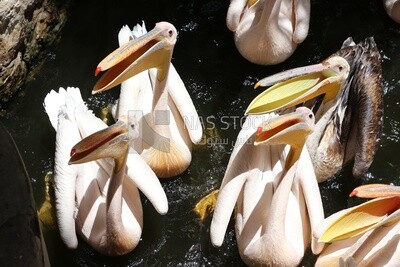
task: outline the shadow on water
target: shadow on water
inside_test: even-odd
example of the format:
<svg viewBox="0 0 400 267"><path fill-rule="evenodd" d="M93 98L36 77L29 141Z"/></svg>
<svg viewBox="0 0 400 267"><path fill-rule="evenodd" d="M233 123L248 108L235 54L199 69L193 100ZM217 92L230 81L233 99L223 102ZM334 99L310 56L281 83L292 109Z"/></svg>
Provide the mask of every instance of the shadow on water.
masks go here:
<svg viewBox="0 0 400 267"><path fill-rule="evenodd" d="M251 89L258 79L285 69L317 62L339 49L343 41L351 35L356 42L373 35L383 58L382 62L385 94L384 130L378 152L369 172L356 182L351 176L351 168L347 167L333 179L320 185L326 216L356 203L347 197L354 186L365 183L376 182L400 184L400 160L396 152L400 150L399 140L400 118L397 112L400 100L398 76L400 36L400 26L391 21L385 13L380 0L358 1L312 1L312 14L309 34L304 43L300 45L294 55L281 65L265 67L252 64L243 59L237 51L233 42L232 33L224 26L228 0L188 1L178 0L170 1L103 1L86 0L76 1L70 12L70 17L58 45L50 50L41 70L6 107L7 114L1 119L16 141L30 175L36 203L44 202L44 175L53 168L55 133L49 122L42 105L45 95L52 89L69 86L79 87L85 100L96 113L116 99L119 93L117 89L93 97L90 92L96 80L93 74L96 65L106 55L117 47L117 33L122 25L127 24L131 27L144 19L149 30L156 22L164 20L174 24L179 34L172 61L185 84L207 128L217 128L218 139L228 142L211 142L194 150L192 166L180 176L162 183L167 195L170 207L167 215L160 216L144 197L144 230L141 242L133 252L123 257L109 258L98 254L82 241L77 250L70 251L63 244L56 229L43 229L52 266L238 266L243 265L236 248L233 221L229 226L222 248L213 248L209 239L210 217L204 223L198 219L192 210L198 200L212 190L219 187L235 140L240 128L241 119L245 109L252 99L261 91ZM312 266L316 258L309 251L302 262L302 266Z"/></svg>

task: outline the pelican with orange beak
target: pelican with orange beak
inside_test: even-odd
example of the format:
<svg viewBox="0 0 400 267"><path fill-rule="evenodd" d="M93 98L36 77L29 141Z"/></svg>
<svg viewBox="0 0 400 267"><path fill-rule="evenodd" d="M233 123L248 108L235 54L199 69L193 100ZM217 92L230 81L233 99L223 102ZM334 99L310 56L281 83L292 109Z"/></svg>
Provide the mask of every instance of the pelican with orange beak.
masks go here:
<svg viewBox="0 0 400 267"><path fill-rule="evenodd" d="M312 231L324 218L322 203L311 160L307 150L303 148L306 138L312 131L314 127L314 115L308 108L300 107L295 112L278 116L270 114L248 117L239 134L225 173L219 192L210 228L211 241L214 246L221 246L230 218L235 206L235 226L237 243L240 255L244 262L251 266L295 266L299 264L306 249L310 244ZM312 244L313 253L318 253L322 247Z"/></svg>
<svg viewBox="0 0 400 267"><path fill-rule="evenodd" d="M260 80L255 87L262 86L272 86L256 97L248 107L246 114L258 114L275 111L283 112L287 109L295 106L304 105L312 109L316 116L316 126L314 131L307 140L307 147L312 158L318 182L324 181L338 172L343 165L354 159L353 174L357 178L365 173L372 163L382 129L383 107L382 73L379 52L372 37L356 45L350 38L343 43L343 48L319 64L289 70Z"/></svg>
<svg viewBox="0 0 400 267"><path fill-rule="evenodd" d="M120 121L109 127L90 110L86 107L78 88L69 87L65 89L61 87L58 92L52 90L46 97L44 101L45 109L56 132L56 143L54 175L54 182L56 213L61 238L67 247L71 249L76 249L78 245L77 233L90 245L97 251L103 254L113 256L127 254L135 248L141 237L143 222L143 214L139 188L161 215L168 212L168 201L158 178L138 153L128 153L128 142L130 138L134 138L138 134L129 130L125 122Z"/></svg>
<svg viewBox="0 0 400 267"><path fill-rule="evenodd" d="M136 118L139 122L140 138L134 142L134 148L145 160L160 178L166 178L178 175L187 169L191 161L191 149L193 143L197 144L201 141L202 133L202 127L197 112L189 95L182 81L170 62L177 36L177 31L172 24L165 22L159 22L151 31L130 40L120 41L120 47L101 61L96 69L96 74L108 70L99 80L93 88L93 94L110 89L122 83L123 87L119 101L119 105L124 105L124 109L120 108L118 116L124 115L129 117L129 110L134 111ZM133 89L131 77L139 74L143 76L143 72L148 72L144 76L143 83L139 89ZM130 89L141 102L136 99L124 97Z"/></svg>
<svg viewBox="0 0 400 267"><path fill-rule="evenodd" d="M318 227L314 234L315 239L319 242L327 245L319 257L315 266L398 266L400 262L400 187L391 185L379 184L371 184L358 187L349 195L373 199L351 208L340 211L326 218Z"/></svg>

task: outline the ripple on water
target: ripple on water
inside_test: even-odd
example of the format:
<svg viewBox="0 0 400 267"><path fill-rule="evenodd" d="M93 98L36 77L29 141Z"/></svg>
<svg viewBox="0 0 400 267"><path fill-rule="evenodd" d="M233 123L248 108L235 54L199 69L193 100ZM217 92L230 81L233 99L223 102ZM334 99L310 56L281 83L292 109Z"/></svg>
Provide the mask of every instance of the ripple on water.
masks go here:
<svg viewBox="0 0 400 267"><path fill-rule="evenodd" d="M400 122L390 117L385 117L384 119L386 122L385 127L385 131L386 132L382 133L382 139L384 139L390 142L395 142L395 143L399 142L400 138Z"/></svg>
<svg viewBox="0 0 400 267"><path fill-rule="evenodd" d="M187 83L187 87L189 92L191 92L191 96L196 100L202 100L201 103L202 104L206 104L210 101L215 97L215 94L211 93L211 87L208 87L204 85L199 84L193 79L189 79L189 81ZM195 102L198 104L198 101Z"/></svg>
<svg viewBox="0 0 400 267"><path fill-rule="evenodd" d="M250 76L247 76L243 82L243 86L253 86L257 83L255 82L258 82L259 78Z"/></svg>
<svg viewBox="0 0 400 267"><path fill-rule="evenodd" d="M90 109L96 112L100 109L106 107L110 106L110 102L112 106L118 98L112 94L102 93L99 94L93 95L89 97L88 98L86 103L89 109Z"/></svg>
<svg viewBox="0 0 400 267"><path fill-rule="evenodd" d="M197 22L191 21L181 27L180 30L180 31L185 32L191 32L197 29L198 29L199 25Z"/></svg>

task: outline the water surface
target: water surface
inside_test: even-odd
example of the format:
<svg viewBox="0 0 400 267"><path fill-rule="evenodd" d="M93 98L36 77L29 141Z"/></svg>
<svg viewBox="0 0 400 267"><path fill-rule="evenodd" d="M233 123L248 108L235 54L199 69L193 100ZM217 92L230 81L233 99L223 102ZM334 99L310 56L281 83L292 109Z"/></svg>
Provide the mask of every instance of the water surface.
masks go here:
<svg viewBox="0 0 400 267"><path fill-rule="evenodd" d="M382 56L385 97L384 129L378 152L368 173L358 180L351 178L351 168L347 167L333 179L320 185L326 215L355 204L357 200L347 198L350 191L357 185L374 182L400 184L399 133L400 129L399 102L399 65L400 27L389 19L384 11L380 0L339 2L326 0L312 1L312 15L309 34L304 43L300 45L294 55L282 64L267 67L251 64L241 57L235 47L232 34L225 26L225 18L229 1L218 0L190 1L179 0L169 1L102 1L86 0L76 2L70 11L70 17L58 44L50 49L40 71L6 107L7 114L1 119L13 136L20 150L30 176L38 207L44 200L44 175L53 169L55 133L49 122L42 105L43 99L49 91L60 87L75 86L81 88L83 98L96 113L114 101L119 95L118 89L94 96L90 92L96 80L93 74L96 65L106 55L117 47L117 33L122 25L127 24L131 27L144 19L149 30L158 21L168 21L174 24L179 33L173 56L173 63L184 82L206 127L213 131L219 139L215 139L207 145L196 147L190 168L180 176L162 183L169 201L169 213L164 216L159 215L144 197L144 229L141 241L136 249L126 256L111 258L100 255L83 242L73 251L68 250L60 240L57 229L43 228L52 266L243 266L237 251L232 220L229 226L222 248L212 248L209 237L210 217L202 223L192 210L196 202L203 196L220 185L247 105L260 91L253 89L254 83L265 76L293 67L319 62L340 48L343 41L350 36L357 42L373 35ZM308 252L301 265L312 266L316 258Z"/></svg>

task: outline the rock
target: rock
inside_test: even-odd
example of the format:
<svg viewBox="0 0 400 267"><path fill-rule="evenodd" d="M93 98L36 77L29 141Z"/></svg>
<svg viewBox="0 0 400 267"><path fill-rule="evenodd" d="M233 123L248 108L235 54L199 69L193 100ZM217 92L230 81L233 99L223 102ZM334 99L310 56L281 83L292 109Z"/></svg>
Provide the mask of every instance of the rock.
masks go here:
<svg viewBox="0 0 400 267"><path fill-rule="evenodd" d="M0 0L0 106L11 98L15 92L24 85L28 72L32 70L34 63L38 61L46 48L57 40L60 32L66 21L67 15L67 8L69 1L43 0Z"/></svg>

